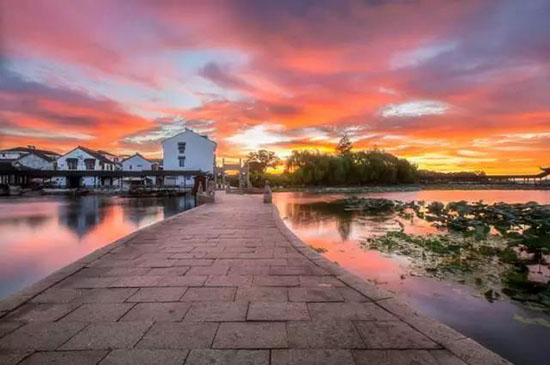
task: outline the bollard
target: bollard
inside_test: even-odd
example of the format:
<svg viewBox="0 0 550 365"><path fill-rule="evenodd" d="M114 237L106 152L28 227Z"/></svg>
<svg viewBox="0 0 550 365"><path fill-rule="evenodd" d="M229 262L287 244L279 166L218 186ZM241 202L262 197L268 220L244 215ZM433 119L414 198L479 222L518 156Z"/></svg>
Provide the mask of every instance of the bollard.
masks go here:
<svg viewBox="0 0 550 365"><path fill-rule="evenodd" d="M269 204L273 203L272 202L272 193L269 181L267 180L266 179L264 190L264 203Z"/></svg>

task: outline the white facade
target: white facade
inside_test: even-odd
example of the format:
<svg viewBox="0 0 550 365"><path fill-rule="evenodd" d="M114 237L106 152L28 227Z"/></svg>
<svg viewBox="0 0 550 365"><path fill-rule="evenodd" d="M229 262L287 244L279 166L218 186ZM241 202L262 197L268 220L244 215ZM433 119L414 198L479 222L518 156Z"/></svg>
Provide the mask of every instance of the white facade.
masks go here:
<svg viewBox="0 0 550 365"><path fill-rule="evenodd" d="M115 164L96 152L82 147L78 147L57 159L57 170L64 171L115 171ZM67 178L69 177L55 177L54 180L58 185L63 187L67 186L74 187L96 187L109 186L118 184L117 179L109 178L100 178L96 176L85 176L77 179Z"/></svg>
<svg viewBox="0 0 550 365"><path fill-rule="evenodd" d="M54 161L47 157L42 156L34 153L30 153L25 155L24 155L19 158L14 162L14 166L20 166L33 169L44 170L54 170Z"/></svg>
<svg viewBox="0 0 550 365"><path fill-rule="evenodd" d="M136 154L126 159L121 162L123 171L147 171L152 170L152 166L153 164L142 156L137 153Z"/></svg>
<svg viewBox="0 0 550 365"><path fill-rule="evenodd" d="M3 160L15 160L26 154L25 152L17 151L4 151L0 152L0 159Z"/></svg>
<svg viewBox="0 0 550 365"><path fill-rule="evenodd" d="M37 153L53 159L58 158L59 154L51 151L41 150L33 148L19 147L4 150L0 150L0 160L15 160L20 158L31 153Z"/></svg>
<svg viewBox="0 0 550 365"><path fill-rule="evenodd" d="M163 170L175 170L188 171L199 170L206 173L214 173L216 143L207 138L187 129L186 131L163 141Z"/></svg>
<svg viewBox="0 0 550 365"><path fill-rule="evenodd" d="M122 171L149 171L153 170L153 163L142 156L138 153L121 161ZM123 178L123 184L125 188L132 184L155 185L157 181L155 176L150 176L148 177L129 177Z"/></svg>

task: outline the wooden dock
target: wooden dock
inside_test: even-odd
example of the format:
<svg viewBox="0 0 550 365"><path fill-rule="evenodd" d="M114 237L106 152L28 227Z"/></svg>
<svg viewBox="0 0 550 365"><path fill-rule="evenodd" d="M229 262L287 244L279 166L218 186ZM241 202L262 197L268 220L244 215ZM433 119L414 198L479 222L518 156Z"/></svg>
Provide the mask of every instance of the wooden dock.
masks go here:
<svg viewBox="0 0 550 365"><path fill-rule="evenodd" d="M506 364L505 360L470 339L440 323L417 314L390 294L356 277L309 248L287 229L274 206L262 203L262 197L218 193L215 204L203 205L136 232L89 255L32 286L0 302L0 364L207 364Z"/></svg>

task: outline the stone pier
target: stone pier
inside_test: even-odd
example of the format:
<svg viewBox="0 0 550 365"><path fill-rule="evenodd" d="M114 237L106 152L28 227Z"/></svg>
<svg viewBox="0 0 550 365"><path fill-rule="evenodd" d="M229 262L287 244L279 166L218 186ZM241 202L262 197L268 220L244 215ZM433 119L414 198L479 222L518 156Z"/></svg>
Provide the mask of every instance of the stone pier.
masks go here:
<svg viewBox="0 0 550 365"><path fill-rule="evenodd" d="M286 228L273 205L263 203L261 195L251 196L217 194L216 203L198 207L136 232L91 254L34 285L0 302L0 364L321 364L506 364L505 360L445 325L417 314L392 295L352 275L309 248Z"/></svg>

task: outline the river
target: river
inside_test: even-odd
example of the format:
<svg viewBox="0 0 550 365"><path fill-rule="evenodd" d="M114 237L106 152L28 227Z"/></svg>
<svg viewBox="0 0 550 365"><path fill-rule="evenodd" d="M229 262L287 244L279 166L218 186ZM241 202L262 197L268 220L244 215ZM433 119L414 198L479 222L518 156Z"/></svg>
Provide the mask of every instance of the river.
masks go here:
<svg viewBox="0 0 550 365"><path fill-rule="evenodd" d="M442 322L477 341L515 363L522 364L540 364L548 362L548 340L550 336L550 315L527 308L518 303L505 299L490 302L480 293L468 286L426 277L411 276L407 258L363 248L359 243L364 238L383 234L395 224L374 218L366 219L324 210L316 202L328 202L345 196L341 194L274 193L274 201L286 225L307 244L318 249L326 250L323 255L364 279L396 293L417 311ZM358 196L406 201L416 200L449 202L462 200L473 201L519 203L533 201L543 204L550 204L550 191L462 190L426 190L422 191L361 194ZM432 233L435 229L428 223L418 220L406 226L406 232L415 234Z"/></svg>
<svg viewBox="0 0 550 365"><path fill-rule="evenodd" d="M148 225L194 207L194 197L127 198L108 196L84 196L80 197L47 196L30 198L0 198L0 298L32 284L59 269L111 242Z"/></svg>

